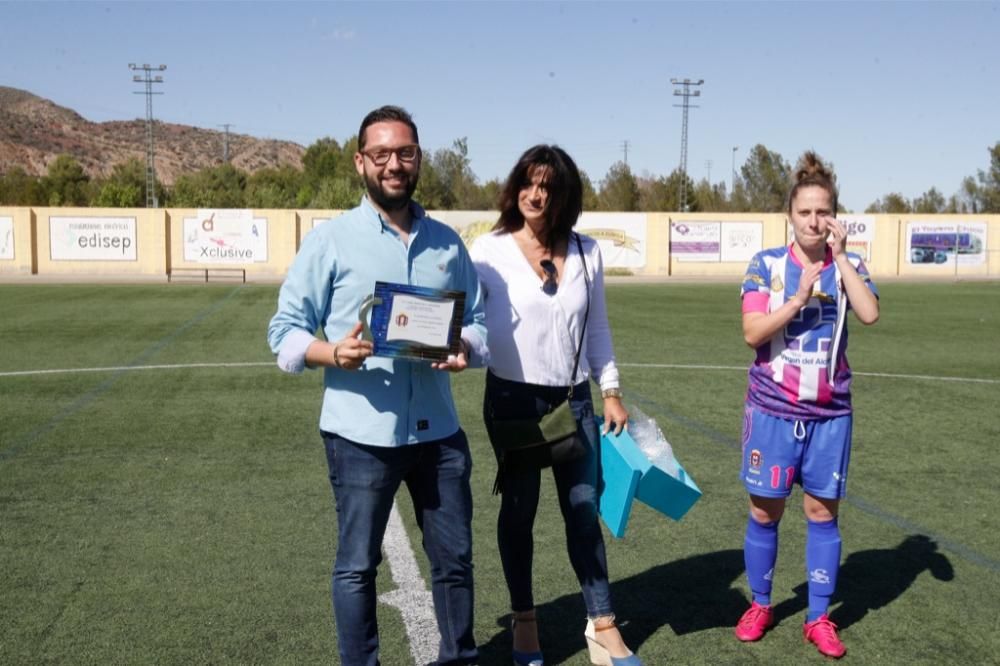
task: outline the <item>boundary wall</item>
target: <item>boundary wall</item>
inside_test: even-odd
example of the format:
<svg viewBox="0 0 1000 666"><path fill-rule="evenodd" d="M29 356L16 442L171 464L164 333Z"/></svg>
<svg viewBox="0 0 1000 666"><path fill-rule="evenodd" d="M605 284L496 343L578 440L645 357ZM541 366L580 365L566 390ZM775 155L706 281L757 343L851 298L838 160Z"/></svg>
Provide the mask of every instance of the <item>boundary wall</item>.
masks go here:
<svg viewBox="0 0 1000 666"><path fill-rule="evenodd" d="M248 282L281 280L306 235L316 226L331 222L342 211L332 210L161 209L0 207L0 275L78 276L165 279L172 269L236 268L245 270ZM621 275L738 278L755 252L789 242L792 234L785 214L659 213L584 212L576 228L598 240L608 273ZM843 214L838 217L849 227L849 249L863 256L873 276L911 278L975 278L1000 277L1000 215L865 215ZM431 216L455 228L467 244L490 229L497 217L496 211L430 211Z"/></svg>

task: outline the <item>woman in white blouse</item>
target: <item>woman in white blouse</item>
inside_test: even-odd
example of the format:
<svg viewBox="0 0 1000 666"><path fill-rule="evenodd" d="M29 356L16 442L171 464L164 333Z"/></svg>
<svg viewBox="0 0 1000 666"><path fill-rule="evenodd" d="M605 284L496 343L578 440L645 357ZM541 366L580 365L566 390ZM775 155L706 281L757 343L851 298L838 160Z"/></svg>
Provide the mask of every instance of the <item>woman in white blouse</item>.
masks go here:
<svg viewBox="0 0 1000 666"><path fill-rule="evenodd" d="M586 634L592 663L610 666L633 666L642 664L625 645L615 623L610 597L604 541L598 521L597 498L599 437L588 377L602 388L605 430L625 428L629 416L623 405L606 311L601 253L595 240L572 231L582 210L582 182L577 167L568 154L556 146L538 145L526 151L511 171L500 197L501 216L491 232L475 240L470 251L483 287L491 359L487 376L484 410L488 430L493 420L536 418L563 401L572 385L571 407L587 450L583 457L551 466L565 525L570 562L580 583L588 615ZM540 469L504 469L497 483L503 497L498 520L498 544L513 611L513 660L519 666L542 665L532 587L533 524L539 499ZM582 331L584 335L578 370L572 376Z"/></svg>

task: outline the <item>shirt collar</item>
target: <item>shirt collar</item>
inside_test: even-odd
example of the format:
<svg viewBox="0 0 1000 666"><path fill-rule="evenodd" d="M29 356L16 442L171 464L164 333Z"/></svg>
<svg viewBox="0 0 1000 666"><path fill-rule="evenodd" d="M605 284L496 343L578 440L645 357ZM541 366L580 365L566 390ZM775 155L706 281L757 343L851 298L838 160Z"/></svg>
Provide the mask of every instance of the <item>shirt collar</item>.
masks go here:
<svg viewBox="0 0 1000 666"><path fill-rule="evenodd" d="M367 220L374 224L379 225L381 231L392 231L379 212L370 201L366 193L362 198L360 206ZM426 211L416 202L412 200L408 203L412 221L411 230L411 235L415 233L419 223L422 218L426 217Z"/></svg>
<svg viewBox="0 0 1000 666"><path fill-rule="evenodd" d="M790 243L787 248L787 252L794 264L801 268L804 267L801 261L793 250L794 243ZM832 249L827 245L823 262L823 268L827 267L833 263Z"/></svg>

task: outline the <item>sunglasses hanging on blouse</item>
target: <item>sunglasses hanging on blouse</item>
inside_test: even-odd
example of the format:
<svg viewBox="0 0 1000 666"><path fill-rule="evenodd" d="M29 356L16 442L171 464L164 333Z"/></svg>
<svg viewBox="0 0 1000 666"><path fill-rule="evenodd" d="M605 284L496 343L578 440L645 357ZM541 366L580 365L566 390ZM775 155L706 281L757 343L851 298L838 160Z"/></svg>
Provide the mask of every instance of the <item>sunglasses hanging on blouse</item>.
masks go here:
<svg viewBox="0 0 1000 666"><path fill-rule="evenodd" d="M545 274L545 279L542 288L543 292L550 296L554 295L557 292L558 284L556 280L557 276L557 270L555 264L549 259L545 259L540 262L540 266Z"/></svg>

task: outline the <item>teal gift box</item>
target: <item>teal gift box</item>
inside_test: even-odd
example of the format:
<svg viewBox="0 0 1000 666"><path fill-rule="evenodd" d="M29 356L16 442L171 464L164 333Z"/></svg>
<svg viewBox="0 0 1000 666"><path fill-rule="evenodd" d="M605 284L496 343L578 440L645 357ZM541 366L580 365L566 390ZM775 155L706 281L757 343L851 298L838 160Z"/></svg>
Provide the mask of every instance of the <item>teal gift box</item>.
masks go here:
<svg viewBox="0 0 1000 666"><path fill-rule="evenodd" d="M600 515L611 533L619 539L624 535L634 498L675 520L680 520L702 494L695 482L679 463L677 478L651 464L626 429L621 434L617 436L610 432L601 436L601 484L599 500ZM598 419L598 427L603 428L603 419Z"/></svg>

